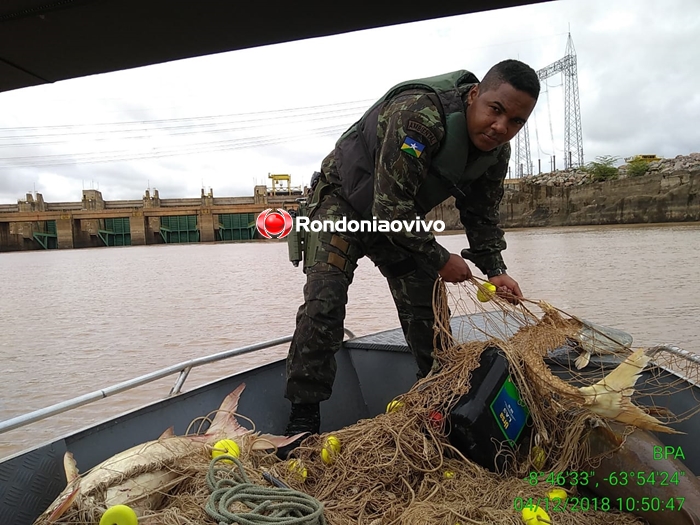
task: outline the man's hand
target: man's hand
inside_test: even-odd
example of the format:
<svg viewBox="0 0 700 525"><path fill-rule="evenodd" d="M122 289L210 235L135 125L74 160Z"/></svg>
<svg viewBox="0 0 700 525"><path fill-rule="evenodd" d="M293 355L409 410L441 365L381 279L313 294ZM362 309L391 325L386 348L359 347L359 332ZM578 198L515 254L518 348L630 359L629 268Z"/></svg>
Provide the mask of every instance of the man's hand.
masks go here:
<svg viewBox="0 0 700 525"><path fill-rule="evenodd" d="M498 289L496 291L499 296L502 297L512 304L519 304L519 300L524 298L518 284L514 279L505 273L504 273L500 275L492 277L488 280Z"/></svg>
<svg viewBox="0 0 700 525"><path fill-rule="evenodd" d="M444 281L453 283L466 281L472 277L472 273L464 259L460 256L455 254L451 254L450 257L444 267L438 272Z"/></svg>

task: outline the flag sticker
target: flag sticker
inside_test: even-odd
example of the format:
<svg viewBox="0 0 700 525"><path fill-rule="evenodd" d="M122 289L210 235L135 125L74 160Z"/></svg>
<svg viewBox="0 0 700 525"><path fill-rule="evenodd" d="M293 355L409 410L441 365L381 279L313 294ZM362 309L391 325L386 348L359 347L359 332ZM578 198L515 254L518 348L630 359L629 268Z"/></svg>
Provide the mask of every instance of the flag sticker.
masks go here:
<svg viewBox="0 0 700 525"><path fill-rule="evenodd" d="M425 146L416 140L409 137L406 137L403 144L401 146L401 151L406 153L417 158L419 158L424 150Z"/></svg>

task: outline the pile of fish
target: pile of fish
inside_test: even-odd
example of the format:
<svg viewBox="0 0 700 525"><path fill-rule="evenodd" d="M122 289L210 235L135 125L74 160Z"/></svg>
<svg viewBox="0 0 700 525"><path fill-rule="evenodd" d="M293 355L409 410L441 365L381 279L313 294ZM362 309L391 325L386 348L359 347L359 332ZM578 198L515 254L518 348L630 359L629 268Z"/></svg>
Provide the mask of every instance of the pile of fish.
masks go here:
<svg viewBox="0 0 700 525"><path fill-rule="evenodd" d="M167 489L179 475L170 467L180 459L198 454L210 455L213 445L223 438L233 439L238 443L244 444L252 450L262 450L285 446L300 438L303 434L287 437L255 433L243 427L236 421L235 416L241 394L246 384L241 384L224 399L206 433L199 435L175 436L172 427L167 430L156 440L137 445L106 460L81 477L71 452L66 452L64 459L67 487L40 517L36 520L35 524L53 523L70 511L82 508L97 508L106 509L114 506L128 504L140 518L146 511L157 510L163 503Z"/></svg>

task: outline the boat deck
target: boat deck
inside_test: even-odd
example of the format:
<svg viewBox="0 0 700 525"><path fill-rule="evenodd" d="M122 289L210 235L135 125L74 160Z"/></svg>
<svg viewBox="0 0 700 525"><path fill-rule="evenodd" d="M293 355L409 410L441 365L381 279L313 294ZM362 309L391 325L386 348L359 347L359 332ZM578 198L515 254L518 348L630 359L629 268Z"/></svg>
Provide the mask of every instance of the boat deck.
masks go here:
<svg viewBox="0 0 700 525"><path fill-rule="evenodd" d="M176 434L184 434L191 421L216 409L224 397L242 383L246 383L246 388L241 397L238 412L254 420L257 430L283 435L289 412L289 402L284 398L285 380L285 360L249 369L161 400L15 455L0 461L0 524L31 525L66 486L62 457L67 450L73 453L80 471L84 472L111 456L137 444L158 438L164 430L172 426ZM338 429L383 412L393 398L409 390L416 380L417 366L407 347L402 331L398 328L348 340L336 356L338 368L332 397L321 404L322 432ZM487 333L512 334L521 325L513 314L494 312L452 319L452 334L460 341L487 340ZM676 414L696 407L700 392L694 385L682 394L668 398L668 405ZM689 435L665 435L659 436L666 445L687 446L697 432L697 425L692 420L673 426ZM561 348L551 363L555 373L565 375L572 359L566 348ZM700 456L689 456L686 465L695 472L700 471ZM614 366L620 361L613 358L593 358L594 365ZM631 337L623 332L614 331L618 339L631 345Z"/></svg>

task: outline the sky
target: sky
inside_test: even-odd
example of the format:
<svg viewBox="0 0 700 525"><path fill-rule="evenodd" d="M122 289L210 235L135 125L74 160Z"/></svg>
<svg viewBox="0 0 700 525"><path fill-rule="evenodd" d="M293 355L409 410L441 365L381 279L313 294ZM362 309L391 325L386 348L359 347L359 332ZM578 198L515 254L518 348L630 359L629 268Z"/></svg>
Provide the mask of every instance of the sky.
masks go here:
<svg viewBox="0 0 700 525"><path fill-rule="evenodd" d="M507 58L518 58L538 70L564 57L569 31L576 51L585 162L606 154L622 158L646 152L669 158L700 151L700 45L700 3L696 0L559 0L542 4L431 20L194 58L0 93L0 204L15 203L29 192L40 192L47 202L81 201L82 189L100 189L105 200L140 199L147 188L158 189L161 198L199 197L202 187L220 197L253 195L254 184L271 184L267 174L291 174L293 187L307 184L342 132L395 83L466 68L481 78L492 65ZM533 163L542 158L543 172L548 170L553 153L560 169L564 146L564 88L561 74L544 81L540 98L528 124Z"/></svg>

